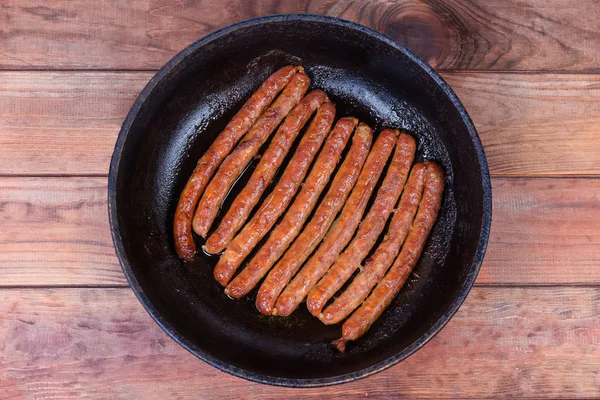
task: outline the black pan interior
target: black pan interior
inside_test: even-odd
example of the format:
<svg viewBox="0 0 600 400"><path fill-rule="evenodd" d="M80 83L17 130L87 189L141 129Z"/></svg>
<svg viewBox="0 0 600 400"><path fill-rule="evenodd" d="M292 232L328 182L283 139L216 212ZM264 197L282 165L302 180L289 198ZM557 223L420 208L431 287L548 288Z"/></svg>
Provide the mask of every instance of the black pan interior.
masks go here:
<svg viewBox="0 0 600 400"><path fill-rule="evenodd" d="M111 214L117 250L134 290L158 322L182 344L208 362L235 374L268 383L295 385L316 385L343 381L368 374L410 354L439 329L462 300L476 275L482 253L480 238L487 239L486 214L487 167L481 164L481 148L468 118L447 95L445 86L431 76L414 58L373 33L321 18L289 18L261 19L225 30L191 46L161 70L141 95L124 124L113 158L110 187ZM362 339L349 345L346 354L339 354L329 343L340 336L341 325L325 326L307 312L304 304L290 318L264 317L254 308L254 292L240 301L229 299L211 275L216 258L201 253L191 265L179 261L173 247L172 220L178 197L196 162L239 107L270 73L287 64L302 64L312 79L312 87L325 90L337 105L337 117L354 115L378 130L384 127L402 128L418 139L418 160L436 160L448 172L443 207L422 258L407 285L385 313ZM228 199L232 198L244 182L242 178Z"/></svg>

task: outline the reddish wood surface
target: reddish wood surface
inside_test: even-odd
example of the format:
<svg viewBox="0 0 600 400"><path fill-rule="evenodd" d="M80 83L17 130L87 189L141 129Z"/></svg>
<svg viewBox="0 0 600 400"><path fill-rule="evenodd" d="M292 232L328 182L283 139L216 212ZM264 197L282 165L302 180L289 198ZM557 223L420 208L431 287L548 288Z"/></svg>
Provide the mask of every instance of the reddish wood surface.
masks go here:
<svg viewBox="0 0 600 400"><path fill-rule="evenodd" d="M166 336L149 317L128 288L118 289L57 289L47 290L7 289L0 291L0 376L3 398L32 398L60 399L80 397L129 399L133 398L274 399L303 397L308 399L337 398L454 398L471 397L486 398L492 396L590 398L600 393L600 333L600 288L475 288L457 314L437 337L406 361L383 372L356 382L331 387L298 390L255 384L223 373L197 359Z"/></svg>
<svg viewBox="0 0 600 400"><path fill-rule="evenodd" d="M20 72L0 72L0 168L0 174L52 175L57 174L107 174L111 154L122 122L138 94L153 74L149 73L138 74L106 72Z"/></svg>
<svg viewBox="0 0 600 400"><path fill-rule="evenodd" d="M0 0L0 303L0 398L268 398L449 398L474 397L587 398L600 396L600 28L600 6L597 1L523 0L393 0L209 1L181 0L116 1ZM114 254L107 220L106 185L109 160L120 125L135 97L160 66L189 43L227 24L260 15L289 12L318 13L350 19L375 28L410 48L442 72L469 111L483 142L493 177L494 216L488 251L475 288L450 324L430 343L405 362L365 380L332 387L302 390L270 387L232 377L200 361L169 339L142 309L127 285Z"/></svg>
<svg viewBox="0 0 600 400"><path fill-rule="evenodd" d="M0 178L0 219L2 226L0 233L0 286L99 285L126 284L113 249L107 218L106 178L32 178ZM535 178L499 178L493 180L493 224L487 254L477 282L481 284L506 285L600 284L600 211L600 178L545 179Z"/></svg>
<svg viewBox="0 0 600 400"><path fill-rule="evenodd" d="M528 285L545 284L600 284L600 278L600 205L600 179L535 179L518 178L514 179L493 179L493 221L487 255L480 273L476 282L490 284Z"/></svg>
<svg viewBox="0 0 600 400"><path fill-rule="evenodd" d="M25 69L65 68L70 69L157 69L176 53L192 42L219 28L244 19L270 14L291 13L315 13L338 17L358 22L378 30L413 50L437 69L599 71L600 33L598 26L600 11L596 0L566 2L559 0L474 0L470 1L414 0L395 1L303 0L298 1L272 0L251 1L241 0L216 1L208 0L89 1L83 0L68 1L4 0L1 7L0 20L3 44L0 50L0 68Z"/></svg>
<svg viewBox="0 0 600 400"><path fill-rule="evenodd" d="M491 172L495 176L515 175L519 176L600 175L600 75L485 73L444 73L443 77L450 83L468 110L483 140ZM0 158L0 174L55 175L106 174L114 145L121 123L139 92L152 76L151 72L0 72Z"/></svg>
<svg viewBox="0 0 600 400"><path fill-rule="evenodd" d="M2 227L0 231L0 264L1 286L96 285L118 284L125 285L125 280L114 251L107 216L107 178L1 178L0 183L0 219Z"/></svg>

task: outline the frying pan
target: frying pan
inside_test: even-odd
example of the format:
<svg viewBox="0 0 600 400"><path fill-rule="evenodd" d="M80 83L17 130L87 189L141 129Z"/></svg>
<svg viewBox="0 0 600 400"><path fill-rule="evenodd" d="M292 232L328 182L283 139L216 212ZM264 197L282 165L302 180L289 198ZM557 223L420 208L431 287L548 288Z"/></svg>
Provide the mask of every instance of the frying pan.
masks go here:
<svg viewBox="0 0 600 400"><path fill-rule="evenodd" d="M111 162L109 178L109 215L115 248L125 274L135 294L156 322L177 342L204 361L231 374L259 382L296 387L319 386L350 381L373 374L408 357L439 332L462 304L475 280L485 252L491 220L491 189L488 169L482 146L469 116L449 86L426 63L385 36L357 24L327 17L307 15L285 15L257 18L226 27L190 45L161 68L139 95L122 126ZM199 252L194 263L183 263L174 253L172 220L179 195L199 158L244 102L272 72L287 64L302 64L312 79L312 87L325 90L337 106L337 116L354 115L378 131L385 127L399 128L412 134L418 142L417 160L436 160L447 172L443 205L420 262L399 295L363 338L349 344L346 353L341 354L329 344L341 334L341 325L325 326L309 314L304 305L288 318L262 316L254 307L256 290L242 300L229 299L211 275L217 258ZM252 171L251 165L230 193L225 206L231 201Z"/></svg>

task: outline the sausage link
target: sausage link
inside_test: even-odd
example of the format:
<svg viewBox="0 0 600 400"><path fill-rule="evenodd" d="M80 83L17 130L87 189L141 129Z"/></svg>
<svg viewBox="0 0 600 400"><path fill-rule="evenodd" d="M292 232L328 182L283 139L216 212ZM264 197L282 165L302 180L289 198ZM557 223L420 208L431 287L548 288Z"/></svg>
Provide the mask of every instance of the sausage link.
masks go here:
<svg viewBox="0 0 600 400"><path fill-rule="evenodd" d="M358 126L353 137L351 147L333 180L328 191L309 222L298 237L271 271L267 279L271 283L269 291L277 301L271 312L274 316L278 314L284 316L291 314L304 298L298 298L295 289L287 290L280 294L292 277L320 242L333 222L338 212L342 207L357 180L362 167L368 155L372 140L372 134L370 128L363 124Z"/></svg>
<svg viewBox="0 0 600 400"><path fill-rule="evenodd" d="M294 289L301 300L307 295L312 288L327 271L336 258L353 236L376 184L384 168L397 140L396 131L385 130L378 136L359 176L358 180L340 214L333 224L320 246L307 262L290 284Z"/></svg>
<svg viewBox="0 0 600 400"><path fill-rule="evenodd" d="M220 258L213 272L216 280L224 286L230 281L234 273L246 257L260 240L271 228L287 207L297 191L306 174L309 167L325 138L329 132L335 116L332 108L326 107L319 110L300 142L297 149L275 187L252 218L237 235ZM231 288L227 288L225 292L229 295L236 298L243 295ZM235 288L235 284L231 287Z"/></svg>
<svg viewBox="0 0 600 400"><path fill-rule="evenodd" d="M360 265L375 243L380 235L399 198L409 173L413 161L416 148L416 143L410 135L403 133L398 138L395 152L385 177L372 206L359 226L357 233L346 249L342 252L329 270L311 291L307 297L307 307L310 312L321 319L321 310L327 302L343 285ZM390 130L396 135L400 133L396 130Z"/></svg>
<svg viewBox="0 0 600 400"><path fill-rule="evenodd" d="M279 224L274 228L266 242L248 264L245 270L254 270L259 271L244 282L246 292L250 291L282 255L298 234L314 207L322 191L327 184L338 162L351 134L358 123L358 119L351 117L346 117L339 120L330 133L299 193ZM279 292L273 293L277 285L277 279L274 275L269 274L259 289L256 301L256 308L265 315L271 314L272 308Z"/></svg>
<svg viewBox="0 0 600 400"><path fill-rule="evenodd" d="M174 218L174 235L176 252L180 258L190 262L194 257L196 248L192 234L192 218L200 197L209 180L222 161L238 141L251 127L270 104L278 93L288 84L296 72L303 71L302 67L287 66L272 74L246 102L215 140L198 162L194 170L180 196Z"/></svg>
<svg viewBox="0 0 600 400"><path fill-rule="evenodd" d="M375 252L365 263L360 272L344 292L329 306L323 312L320 318L325 324L336 324L345 318L362 303L377 283L385 274L397 255L407 235L420 203L425 180L426 164L418 163L413 168L402 195L399 206L396 210L384 239Z"/></svg>
<svg viewBox="0 0 600 400"><path fill-rule="evenodd" d="M223 250L246 221L251 211L258 202L266 188L270 183L291 147L293 142L302 128L316 109L327 100L327 96L322 90L313 90L302 99L292 110L279 128L246 185L237 196L218 227L208 238L203 248L207 253L216 254ZM214 208L210 213L204 213L204 220L200 224L204 229L211 225L219 210ZM330 103L328 107L335 113L335 107Z"/></svg>
<svg viewBox="0 0 600 400"><path fill-rule="evenodd" d="M422 200L408 236L397 259L385 276L377 285L371 294L358 310L342 325L342 338L333 342L340 352L344 352L347 342L361 337L379 317L392 301L404 284L419 259L441 206L442 195L444 186L444 175L442 170L437 164L430 162L427 166L426 182Z"/></svg>
<svg viewBox="0 0 600 400"><path fill-rule="evenodd" d="M200 200L199 204L193 219L193 230L200 236L205 237L212 222L210 215L216 214L230 188L273 131L288 114L293 107L299 102L308 88L310 81L309 77L303 73L297 73L276 100L260 117L236 147L223 162L208 185Z"/></svg>

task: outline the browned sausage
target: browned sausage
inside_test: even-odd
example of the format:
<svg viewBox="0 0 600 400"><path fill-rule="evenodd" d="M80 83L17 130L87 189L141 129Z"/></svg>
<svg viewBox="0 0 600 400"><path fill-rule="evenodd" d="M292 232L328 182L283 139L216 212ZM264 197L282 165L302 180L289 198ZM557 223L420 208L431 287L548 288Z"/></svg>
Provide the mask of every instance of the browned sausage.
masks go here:
<svg viewBox="0 0 600 400"><path fill-rule="evenodd" d="M264 285L269 280L269 296L273 295L273 301L277 300L276 304L271 313L285 316L291 314L304 297L298 299L295 290L287 291L278 296L292 277L320 242L333 222L338 212L342 207L355 183L369 152L372 140L371 130L366 125L360 124L353 135L352 145L342 164L331 183L329 190L315 211L314 215L298 237L275 266L266 279ZM271 300L264 300L263 304L271 303Z"/></svg>
<svg viewBox="0 0 600 400"><path fill-rule="evenodd" d="M385 130L378 137L374 144L362 170L357 182L340 214L331 227L322 243L293 280L285 291L292 285L301 301L318 281L327 271L336 258L352 237L362 217L368 201L394 147L397 137L395 131Z"/></svg>
<svg viewBox="0 0 600 400"><path fill-rule="evenodd" d="M413 168L404 190L398 207L392 219L383 241L372 256L366 261L364 266L348 287L333 303L324 310L320 318L325 324L335 324L347 317L352 311L362 303L377 283L383 277L398 254L399 250L407 235L420 203L425 180L426 164L418 163Z"/></svg>
<svg viewBox="0 0 600 400"><path fill-rule="evenodd" d="M301 99L308 88L310 81L309 77L303 73L296 73L279 97L273 103L260 117L236 147L223 162L208 185L201 198L193 220L193 230L204 238L208 230L205 222L211 220L207 217L220 207L223 200L233 184L273 131L291 110Z"/></svg>
<svg viewBox="0 0 600 400"><path fill-rule="evenodd" d="M329 270L310 292L306 301L308 310L314 315L320 318L321 310L327 302L343 285L360 265L375 243L380 235L401 194L412 164L416 147L416 143L410 135L404 133L399 136L396 146L396 150L379 191L373 204L361 223L356 235L347 248L343 251ZM398 134L397 129L394 134Z"/></svg>
<svg viewBox="0 0 600 400"><path fill-rule="evenodd" d="M270 234L268 239L248 264L240 275L244 274L246 270L258 272L247 277L248 279L242 281L246 287L243 291L250 291L279 258L298 234L315 205L322 191L327 184L338 162L350 136L358 122L356 118L346 117L339 120L331 131L327 140L317 158L299 193L281 221ZM273 288L276 284L270 273L261 286L257 296L256 303L257 309L262 313L267 315L271 314L273 305L279 293L273 294Z"/></svg>
<svg viewBox="0 0 600 400"><path fill-rule="evenodd" d="M288 83L297 71L302 70L302 67L287 66L273 73L246 102L215 140L199 161L180 196L174 219L174 228L175 248L179 257L190 262L195 254L196 249L191 230L193 214L202 192L216 169L238 141L248 130L271 103L275 97Z"/></svg>
<svg viewBox="0 0 600 400"><path fill-rule="evenodd" d="M427 166L426 182L422 200L408 236L397 259L385 276L378 284L371 294L358 310L342 325L342 337L334 342L339 351L345 351L346 343L351 340L356 340L362 336L379 317L400 290L420 257L430 231L436 219L441 203L444 184L444 175L442 170L437 164L430 162Z"/></svg>
<svg viewBox="0 0 600 400"><path fill-rule="evenodd" d="M216 254L223 250L246 221L250 213L261 197L264 191L271 181L291 147L294 140L315 110L327 99L327 95L321 90L314 90L305 96L291 111L277 131L267 149L261 157L259 162L246 185L237 196L218 227L208 238L203 249L210 254ZM218 208L203 213L203 219L201 223L195 220L195 226L201 226L204 232L209 228L218 212ZM324 107L330 114L335 115L335 108L331 103ZM199 218L200 212L195 216Z"/></svg>
<svg viewBox="0 0 600 400"><path fill-rule="evenodd" d="M254 216L237 235L220 258L213 272L216 280L224 286L230 281L234 273L247 255L274 224L287 207L294 196L304 178L311 163L328 133L334 120L334 114L325 111L318 112L300 142L297 149L283 173L274 189L264 201ZM234 290L226 289L226 293L233 297L242 296Z"/></svg>

